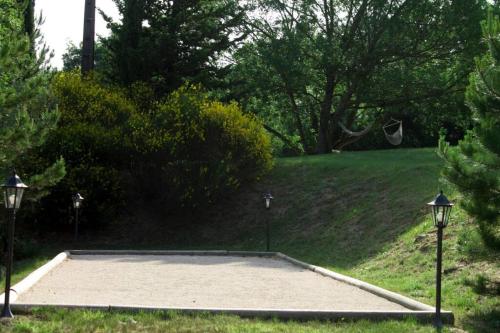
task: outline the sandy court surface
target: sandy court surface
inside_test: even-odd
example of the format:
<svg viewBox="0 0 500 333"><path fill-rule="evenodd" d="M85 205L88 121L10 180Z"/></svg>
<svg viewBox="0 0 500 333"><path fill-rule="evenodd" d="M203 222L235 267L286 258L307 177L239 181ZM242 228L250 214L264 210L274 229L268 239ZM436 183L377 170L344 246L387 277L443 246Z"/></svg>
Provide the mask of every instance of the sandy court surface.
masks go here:
<svg viewBox="0 0 500 333"><path fill-rule="evenodd" d="M403 311L409 309L360 289L299 267L280 259L256 257L165 255L74 255L52 270L29 290L18 298L15 303L20 304L143 306L153 307L200 308L278 309Z"/></svg>

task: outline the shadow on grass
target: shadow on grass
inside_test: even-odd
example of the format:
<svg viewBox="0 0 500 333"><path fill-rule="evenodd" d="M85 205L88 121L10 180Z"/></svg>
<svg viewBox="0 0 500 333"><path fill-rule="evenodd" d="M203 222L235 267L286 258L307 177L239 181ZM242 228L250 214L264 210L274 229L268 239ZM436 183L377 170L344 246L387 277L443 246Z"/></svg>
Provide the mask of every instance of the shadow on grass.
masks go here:
<svg viewBox="0 0 500 333"><path fill-rule="evenodd" d="M432 149L399 149L390 151L363 152L279 159L274 170L260 182L251 186L244 186L242 190L220 202L217 206L196 213L183 216L162 216L154 207L142 207L130 210L132 216L98 235L83 235L78 242L58 241L61 250L73 248L92 249L189 249L266 250L266 220L271 224L271 251L280 251L321 266L334 266L341 269L349 269L381 252L403 233L420 222L424 213L425 203L432 198L436 191L439 171L441 162ZM270 209L265 210L262 194L270 189L275 198Z"/></svg>
<svg viewBox="0 0 500 333"><path fill-rule="evenodd" d="M411 150L397 150L280 159L274 171L259 183L227 199L225 203L205 212L201 222L178 232L179 240L187 238L196 246L203 244L205 248L215 248L250 250L265 250L265 231L266 219L271 223L271 250L283 252L321 266L334 266L341 269L349 269L379 253L409 229L418 224L425 213L425 203L436 194L441 160L430 150L419 150L418 154ZM270 210L265 210L261 194L270 190L275 197Z"/></svg>
<svg viewBox="0 0 500 333"><path fill-rule="evenodd" d="M500 309L493 309L493 310L466 316L463 320L464 326L469 332L473 333L477 332L486 333L495 333L500 332Z"/></svg>
<svg viewBox="0 0 500 333"><path fill-rule="evenodd" d="M45 263L53 258L57 253L56 251L41 251L36 257L18 260L14 261L13 271L12 278L12 284L16 283L23 279L26 275L30 273L35 269L41 266ZM5 270L3 266L2 267L0 277L0 290L4 291L5 285Z"/></svg>

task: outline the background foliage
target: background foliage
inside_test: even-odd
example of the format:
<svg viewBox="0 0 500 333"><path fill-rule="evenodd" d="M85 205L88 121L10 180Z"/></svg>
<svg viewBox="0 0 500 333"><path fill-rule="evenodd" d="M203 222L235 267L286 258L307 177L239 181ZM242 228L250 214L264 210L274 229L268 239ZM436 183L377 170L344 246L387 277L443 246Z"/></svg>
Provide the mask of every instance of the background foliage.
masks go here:
<svg viewBox="0 0 500 333"><path fill-rule="evenodd" d="M197 0L183 1L137 0L114 0L122 17L121 22L114 22L106 17L112 32L110 37L102 40L103 46L110 52L110 76L114 82L118 82L123 85L129 85L137 81L148 82L159 96L164 96L179 87L187 80L209 86L217 85L226 68L219 60L244 37L241 27L244 16L244 9L237 0Z"/></svg>
<svg viewBox="0 0 500 333"><path fill-rule="evenodd" d="M37 158L31 163L42 164L60 154L66 159L68 175L41 204L39 219L46 224L52 221L61 221L66 224L71 215L71 195L79 191L85 198L85 219L94 225L114 219L121 209L146 202L159 205L167 211L204 206L235 190L242 184L255 180L271 167L271 158L269 138L255 118L243 114L236 104L224 104L209 99L199 87L185 86L174 92L162 101L143 100L154 93L147 85L136 83L130 90L102 85L92 75L82 78L77 71L60 73L53 82L53 91L58 100L61 116L58 128L50 135L45 145L39 149Z"/></svg>
<svg viewBox="0 0 500 333"><path fill-rule="evenodd" d="M24 196L23 205L24 211L28 211L33 204L50 191L51 187L60 181L65 176L65 162L58 154L47 160L44 165L32 164L30 168L23 162L34 157L33 151L43 144L50 132L55 128L59 116L49 89L51 74L47 67L49 52L45 46L38 30L32 26L25 34L24 13L25 9L23 1L20 6L19 1L0 0L0 154L0 175L2 184L6 177L11 175L13 168L19 174L25 183L29 185L29 189ZM2 203L0 218L0 236L5 242L5 214ZM26 246L26 240L16 240L17 254L22 256L26 251L18 251ZM3 245L0 250L4 250Z"/></svg>
<svg viewBox="0 0 500 333"><path fill-rule="evenodd" d="M82 79L77 72L59 73L51 85L58 103L61 116L59 125L38 152L37 164L61 155L66 159L68 173L65 178L48 197L42 201L40 219L45 222L60 221L67 223L71 214L71 195L80 191L86 200L85 218L96 223L108 220L117 213L117 209L123 206L124 190L122 186L122 170L126 169L130 159L131 145L127 140L128 121L135 111L134 105L119 89L101 86L91 77Z"/></svg>
<svg viewBox="0 0 500 333"><path fill-rule="evenodd" d="M298 136L303 150L309 153L329 153L332 148L341 149L356 140L341 131L338 123L342 122L348 129L359 130L375 122L376 133L357 147L367 149L387 147L383 140L370 140L384 137L379 127L392 117L404 120L407 131L404 143L408 146L436 145L439 127L447 127L451 136L461 136L470 123L470 117L462 105L467 76L473 66L472 58L481 50L480 43L481 33L478 23L484 16L486 1L381 1L353 0L333 2L310 0L283 1L279 0L256 1L256 14L248 18L246 24L252 38L235 53L233 69L229 77L232 87L226 91L228 98L235 98L245 107L265 119L266 124L288 139Z"/></svg>
<svg viewBox="0 0 500 333"><path fill-rule="evenodd" d="M474 130L469 132L457 147L450 147L442 137L440 144L441 155L447 163L443 172L445 179L455 185L462 195L462 205L469 215L476 219L479 225L482 236L486 244L493 248L500 249L500 104L499 100L500 94L500 19L490 11L487 21L483 22L483 34L489 45L489 53L476 61L476 71L471 75L466 97L468 104L474 115Z"/></svg>
<svg viewBox="0 0 500 333"><path fill-rule="evenodd" d="M134 169L143 171L141 179L148 180L146 188L154 189L154 194L162 197L174 207L178 204L182 206L195 207L207 205L217 198L233 191L243 184L257 179L270 169L272 158L270 148L270 142L259 121L252 116L244 115L236 103L224 104L209 99L199 86L184 86L168 96L165 101L158 103L153 112L136 119L133 124L137 147L145 156L140 159L149 163L145 165L141 162L141 168Z"/></svg>

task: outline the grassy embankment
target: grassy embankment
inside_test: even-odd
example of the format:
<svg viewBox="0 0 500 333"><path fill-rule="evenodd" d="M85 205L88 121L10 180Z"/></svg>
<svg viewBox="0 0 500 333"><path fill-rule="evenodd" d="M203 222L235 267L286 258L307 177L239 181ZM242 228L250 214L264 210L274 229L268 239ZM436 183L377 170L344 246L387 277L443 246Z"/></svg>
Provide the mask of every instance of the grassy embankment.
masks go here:
<svg viewBox="0 0 500 333"><path fill-rule="evenodd" d="M425 204L440 190L439 177L441 162L432 149L397 150L348 153L320 156L278 159L274 170L258 184L246 189L223 204L204 213L204 219L188 229L176 228L176 234L168 233L171 227L159 227L156 223L132 224L128 233L80 243L77 247L124 247L168 249L185 249L189 248L263 250L265 246L264 221L270 219L272 226L272 250L283 252L299 259L353 276L430 304L434 303L435 245L435 233ZM135 315L43 310L32 316L18 318L9 326L0 326L2 330L23 331L108 331L237 332L432 332L434 328L411 321L374 323L366 322L342 323L309 322L301 323L242 319L225 316L202 316L192 317L180 315L147 314ZM472 332L495 332L500 330L500 302L499 298L500 268L498 257L483 248L473 224L460 209L454 209L449 227L445 229L443 291L443 308L455 311L456 327ZM19 264L15 278L17 280L57 251L75 244L62 244L37 258ZM261 196L269 188L275 197L270 211L264 211ZM157 221L157 216L141 216L144 221Z"/></svg>

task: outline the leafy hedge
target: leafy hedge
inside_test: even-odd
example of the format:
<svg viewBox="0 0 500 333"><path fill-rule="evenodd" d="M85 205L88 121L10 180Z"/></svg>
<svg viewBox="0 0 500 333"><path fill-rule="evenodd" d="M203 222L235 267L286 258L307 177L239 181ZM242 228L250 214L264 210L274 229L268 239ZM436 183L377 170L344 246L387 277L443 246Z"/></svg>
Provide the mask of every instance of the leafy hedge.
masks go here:
<svg viewBox="0 0 500 333"><path fill-rule="evenodd" d="M136 111L133 103L118 89L100 86L92 77L82 79L77 72L60 73L54 80L52 88L58 102L59 110L61 115L58 128L52 133L39 153L41 157L48 159L63 155L67 166L67 175L51 194L42 201L41 217L47 221L67 221L71 215L71 196L78 191L85 197L85 211L84 218L92 223L96 223L112 219L125 202L124 175L129 163L132 145L129 140L128 121Z"/></svg>
<svg viewBox="0 0 500 333"><path fill-rule="evenodd" d="M137 149L147 156L144 160L148 161L144 171L153 176L154 183L147 183L148 187L153 189L154 194L160 193L162 198L175 206L196 207L211 203L225 193L235 190L243 183L250 182L257 179L270 169L272 164L271 143L261 124L255 117L243 114L237 103L225 104L210 100L198 86L184 86L174 92L163 102L158 104L152 113L135 119L132 125ZM145 174L141 178L148 178Z"/></svg>
<svg viewBox="0 0 500 333"><path fill-rule="evenodd" d="M117 88L103 86L91 77L82 79L76 71L59 74L53 84L54 93L58 100L61 117L58 128L52 133L40 151L38 160L49 160L62 155L67 163L67 176L42 203L41 216L46 221L67 221L71 211L71 195L78 190L85 198L85 217L88 222L97 223L116 219L119 208L135 202L155 202L170 210L198 207L213 203L223 195L235 190L243 183L254 181L270 169L272 162L270 141L258 120L251 116L245 115L236 104L225 104L210 100L199 87L185 86L174 92L163 101L145 100L148 88L139 84L142 94L131 94Z"/></svg>

